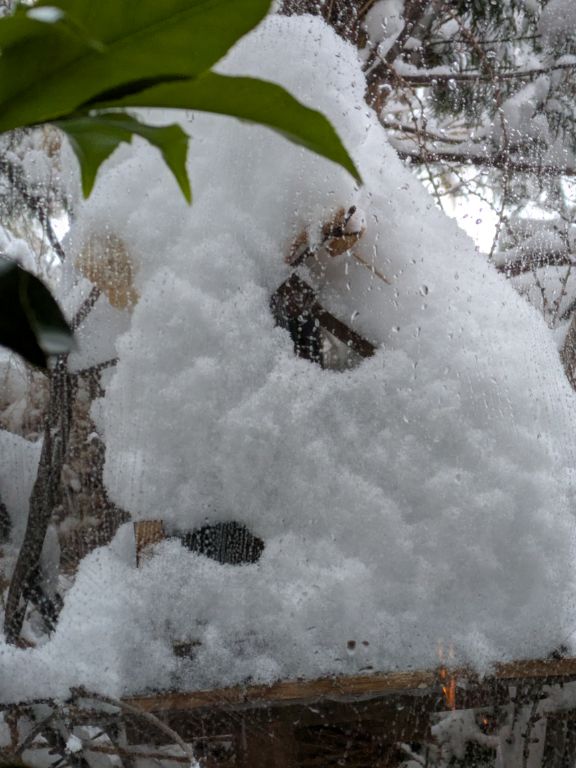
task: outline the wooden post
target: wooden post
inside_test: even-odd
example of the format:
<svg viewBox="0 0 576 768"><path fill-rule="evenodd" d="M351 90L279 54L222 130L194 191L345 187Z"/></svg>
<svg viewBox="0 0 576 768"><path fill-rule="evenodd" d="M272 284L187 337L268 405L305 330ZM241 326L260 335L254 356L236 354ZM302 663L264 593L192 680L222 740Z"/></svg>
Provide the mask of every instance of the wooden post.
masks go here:
<svg viewBox="0 0 576 768"><path fill-rule="evenodd" d="M547 768L572 768L576 761L576 720L572 711L568 713L555 713L548 715L546 725L546 732L543 763Z"/></svg>
<svg viewBox="0 0 576 768"><path fill-rule="evenodd" d="M252 714L247 714L239 720L235 737L238 768L297 768L297 747L295 739L293 724L286 719L267 721L262 717L256 717Z"/></svg>
<svg viewBox="0 0 576 768"><path fill-rule="evenodd" d="M165 539L165 534L163 520L148 520L134 523L134 528L136 547L136 563L138 567L145 556L145 550L149 547Z"/></svg>

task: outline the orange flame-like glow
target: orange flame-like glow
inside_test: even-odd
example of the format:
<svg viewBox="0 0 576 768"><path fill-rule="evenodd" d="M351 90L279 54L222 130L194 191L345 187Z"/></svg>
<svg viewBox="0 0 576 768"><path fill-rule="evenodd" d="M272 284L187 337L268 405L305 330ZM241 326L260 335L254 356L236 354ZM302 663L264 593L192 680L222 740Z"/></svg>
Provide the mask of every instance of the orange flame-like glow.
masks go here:
<svg viewBox="0 0 576 768"><path fill-rule="evenodd" d="M441 684L441 689L448 709L452 711L456 709L456 698L457 678L443 663L445 658L443 644L440 642L437 649L439 659L441 663L438 673ZM448 657L453 660L454 656L453 648L450 644L448 651Z"/></svg>

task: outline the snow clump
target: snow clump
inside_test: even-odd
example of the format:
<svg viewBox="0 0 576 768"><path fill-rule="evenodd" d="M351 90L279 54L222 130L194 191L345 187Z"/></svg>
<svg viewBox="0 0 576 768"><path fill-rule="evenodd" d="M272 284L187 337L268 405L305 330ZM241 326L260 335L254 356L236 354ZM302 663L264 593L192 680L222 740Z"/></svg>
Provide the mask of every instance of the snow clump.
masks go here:
<svg viewBox="0 0 576 768"><path fill-rule="evenodd" d="M260 562L250 565L223 565L186 550L177 540L164 541L138 569L129 555L131 527L123 527L112 545L85 558L50 643L26 655L28 679L36 666L46 685L62 686L55 669L66 664L66 680L118 693L150 687L206 687L260 680L437 665L438 642L451 645L457 660L483 666L492 661L546 655L574 628L573 399L548 330L537 314L475 250L469 238L445 216L387 143L385 131L364 101L365 82L356 53L318 18L275 16L242 41L219 67L220 72L272 79L331 118L365 180L360 188L342 169L263 128L199 113L183 121L191 135L190 170L195 199L189 208L154 150L139 143L109 160L93 195L81 211L70 242L77 248L96 231L113 232L133 254L137 300L129 330L117 339L118 364L97 413L107 445L105 480L112 499L139 519L163 519L168 530L184 531L225 520L241 521L266 542ZM306 227L312 233L344 206L363 210L367 228L355 251L373 270L348 253L327 260L324 269L299 272L318 288L323 305L379 347L376 354L352 370L331 372L295 356L289 333L275 326L269 307L271 294L291 273L285 259L293 239ZM193 649L184 659L172 651L178 642Z"/></svg>

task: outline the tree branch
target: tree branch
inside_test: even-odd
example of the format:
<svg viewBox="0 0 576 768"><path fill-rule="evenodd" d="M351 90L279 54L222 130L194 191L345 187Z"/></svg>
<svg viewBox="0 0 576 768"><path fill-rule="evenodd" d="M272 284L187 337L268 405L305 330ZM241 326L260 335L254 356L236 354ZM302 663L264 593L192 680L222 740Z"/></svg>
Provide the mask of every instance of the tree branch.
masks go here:
<svg viewBox="0 0 576 768"><path fill-rule="evenodd" d="M554 266L564 266L575 267L576 263L569 251L547 252L533 252L524 254L518 258L496 265L497 270L509 277L515 277L521 274L545 267Z"/></svg>
<svg viewBox="0 0 576 768"><path fill-rule="evenodd" d="M71 689L72 694L76 699L81 698L88 699L106 704L111 705L133 716L139 717L145 720L150 725L167 736L182 749L184 755L188 758L190 766L198 765L193 751L189 745L170 727L151 712L142 709L127 702L115 699L111 697L89 691L82 687Z"/></svg>
<svg viewBox="0 0 576 768"><path fill-rule="evenodd" d="M397 153L401 159L410 161L414 164L437 163L453 163L505 170L512 172L533 173L541 175L576 177L576 168L564 166L542 164L513 158L502 153L491 155L476 155L472 153L445 151L428 151L425 158L419 153L400 149L395 147Z"/></svg>
<svg viewBox="0 0 576 768"><path fill-rule="evenodd" d="M73 385L67 369L67 355L57 357L56 365L49 375L50 392L44 430L43 444L36 478L30 499L30 509L23 542L18 555L7 596L4 626L6 641L17 645L24 620L28 600L27 593L37 571L47 530L59 496L61 472L64 464L71 422L73 399Z"/></svg>
<svg viewBox="0 0 576 768"><path fill-rule="evenodd" d="M26 207L39 221L46 235L50 245L61 261L65 261L65 253L60 242L55 234L47 209L47 202L45 198L31 193L26 180L21 173L18 173L14 165L4 157L0 157L0 173L5 175L11 187L16 190L22 201Z"/></svg>
<svg viewBox="0 0 576 768"><path fill-rule="evenodd" d="M404 26L393 44L382 58L378 52L378 44L372 51L364 67L367 81L366 100L378 113L382 106L383 95L381 87L382 83L387 81L396 74L393 69L392 64L401 53L407 41L414 33L417 27L423 19L430 4L430 0L407 0L404 7Z"/></svg>
<svg viewBox="0 0 576 768"><path fill-rule="evenodd" d="M537 77L541 75L560 70L576 70L576 63L562 63L544 67L538 67L526 70L517 70L495 71L491 74L482 73L477 71L471 72L459 72L451 73L420 70L416 72L402 72L393 68L394 72L402 77L407 84L413 87L430 87L438 84L452 82L491 82L496 84L500 81Z"/></svg>
<svg viewBox="0 0 576 768"><path fill-rule="evenodd" d="M396 131L407 134L416 136L418 140L427 140L431 142L439 143L449 145L462 145L463 139L459 138L448 138L439 134L435 134L428 130L419 127L406 125L401 123L392 123L385 120L381 120L382 126L387 130Z"/></svg>
<svg viewBox="0 0 576 768"><path fill-rule="evenodd" d="M94 306L101 294L100 290L97 286L93 286L88 296L81 305L75 314L71 324L73 329L76 330L84 321Z"/></svg>

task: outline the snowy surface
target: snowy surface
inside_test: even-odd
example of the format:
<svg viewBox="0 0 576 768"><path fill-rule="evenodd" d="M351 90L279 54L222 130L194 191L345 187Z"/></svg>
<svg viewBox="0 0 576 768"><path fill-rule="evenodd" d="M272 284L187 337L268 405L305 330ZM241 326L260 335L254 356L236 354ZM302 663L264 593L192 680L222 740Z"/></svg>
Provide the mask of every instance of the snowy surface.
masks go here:
<svg viewBox="0 0 576 768"><path fill-rule="evenodd" d="M28 511L28 504L36 474L42 444L41 440L32 442L10 432L0 429L0 497L10 516L12 528L11 539L13 545L18 546L24 535Z"/></svg>
<svg viewBox="0 0 576 768"><path fill-rule="evenodd" d="M384 56L392 46L404 26L403 14L404 10L404 4L403 0L378 0L370 9L366 15L365 21L365 25L368 37L371 43L378 43L378 51L380 56Z"/></svg>
<svg viewBox="0 0 576 768"><path fill-rule="evenodd" d="M275 17L239 45L220 70L273 79L330 116L358 164L366 184L359 190L343 170L294 146L265 129L206 115L189 116L185 124L192 136L190 165L195 201L189 209L154 151L140 143L113 156L70 237L76 251L95 231L111 232L125 243L134 260L137 301L129 330L117 340L119 363L96 413L107 443L105 480L113 500L139 519L163 519L170 530L189 530L206 522L233 520L245 523L267 543L259 564L227 567L187 551L175 539L158 545L154 556L135 569L131 525L121 528L114 542L84 559L52 640L34 652L0 648L0 697L62 691L78 682L113 694L148 688L219 686L244 681L437 665L438 643L453 646L455 661L483 666L494 660L545 655L575 630L572 484L575 461L573 399L548 330L535 311L476 253L469 238L444 216L387 144L385 133L363 101L364 81L355 53L315 17ZM345 253L309 275L329 309L380 346L376 355L349 372L328 371L295 357L288 334L275 326L269 310L270 295L290 273L284 259L295 236L306 226L313 237L338 209L355 204L364 212L368 226L357 252L388 278L389 285ZM195 652L186 660L173 655L173 643L190 643Z"/></svg>
<svg viewBox="0 0 576 768"><path fill-rule="evenodd" d="M545 44L552 47L576 38L576 7L572 0L550 0L542 12L539 22L539 32L542 37Z"/></svg>

